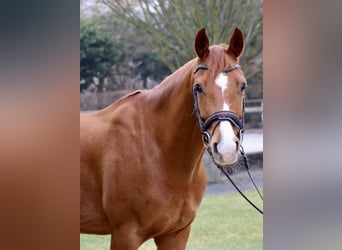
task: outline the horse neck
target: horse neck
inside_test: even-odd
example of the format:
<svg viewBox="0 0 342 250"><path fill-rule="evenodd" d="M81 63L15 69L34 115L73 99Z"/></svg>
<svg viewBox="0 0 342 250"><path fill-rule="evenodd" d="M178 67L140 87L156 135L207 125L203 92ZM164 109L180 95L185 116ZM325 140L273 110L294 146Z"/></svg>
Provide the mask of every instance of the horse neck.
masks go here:
<svg viewBox="0 0 342 250"><path fill-rule="evenodd" d="M174 73L164 80L161 84L151 91L152 98L149 99L149 104L152 110L158 119L158 127L155 131L155 135L158 139L163 151L163 154L167 159L174 173L177 168L182 172L183 177L186 170L190 177L196 171L195 167L202 157L204 151L201 139L201 134L193 110L193 100L192 91L193 79L192 68L193 70L194 60L186 64Z"/></svg>

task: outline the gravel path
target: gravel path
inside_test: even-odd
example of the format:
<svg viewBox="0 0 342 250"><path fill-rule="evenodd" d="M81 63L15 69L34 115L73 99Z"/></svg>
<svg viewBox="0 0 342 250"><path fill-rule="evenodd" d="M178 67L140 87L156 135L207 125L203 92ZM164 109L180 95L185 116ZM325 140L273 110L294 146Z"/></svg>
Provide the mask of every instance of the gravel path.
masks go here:
<svg viewBox="0 0 342 250"><path fill-rule="evenodd" d="M208 184L206 189L205 196L210 196L215 195L226 194L234 192L237 192L233 185L230 182L224 175L221 182L219 183L212 184ZM242 172L237 173L230 176L239 188L244 191L247 190L255 189L246 171L242 171ZM260 168L250 171L251 175L254 180L254 181L259 189L260 191L263 187L263 172L261 168Z"/></svg>

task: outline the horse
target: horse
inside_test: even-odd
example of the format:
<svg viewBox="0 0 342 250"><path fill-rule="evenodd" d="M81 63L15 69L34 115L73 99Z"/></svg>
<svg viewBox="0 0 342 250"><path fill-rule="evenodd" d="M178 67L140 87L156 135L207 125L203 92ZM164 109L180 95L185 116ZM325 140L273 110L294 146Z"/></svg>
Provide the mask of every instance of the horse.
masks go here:
<svg viewBox="0 0 342 250"><path fill-rule="evenodd" d="M241 139L244 90L246 86L246 80L239 64L239 59L244 47L244 39L242 31L238 28L234 30L229 43L209 46L208 37L204 28L197 32L194 42L196 57L185 64L163 80L160 84L149 90L138 90L129 94L103 109L93 113L81 114L80 121L80 232L90 234L111 235L110 249L136 250L146 241L153 238L158 250L185 249L189 237L191 225L204 195L207 183L207 176L201 160L206 148L210 150L213 160L221 166L230 167L237 161Z"/></svg>

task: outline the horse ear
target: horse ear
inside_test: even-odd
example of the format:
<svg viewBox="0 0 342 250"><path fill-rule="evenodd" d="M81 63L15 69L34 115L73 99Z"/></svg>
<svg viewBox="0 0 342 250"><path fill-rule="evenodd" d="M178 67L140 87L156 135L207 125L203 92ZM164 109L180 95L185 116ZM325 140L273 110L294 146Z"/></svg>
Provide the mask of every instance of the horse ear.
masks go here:
<svg viewBox="0 0 342 250"><path fill-rule="evenodd" d="M244 48L244 39L242 31L238 28L235 28L233 35L231 37L228 50L228 54L229 54L237 58L240 56Z"/></svg>
<svg viewBox="0 0 342 250"><path fill-rule="evenodd" d="M195 49L196 53L199 58L203 58L207 56L209 53L209 40L206 33L205 28L202 28L202 29L198 31L195 40Z"/></svg>

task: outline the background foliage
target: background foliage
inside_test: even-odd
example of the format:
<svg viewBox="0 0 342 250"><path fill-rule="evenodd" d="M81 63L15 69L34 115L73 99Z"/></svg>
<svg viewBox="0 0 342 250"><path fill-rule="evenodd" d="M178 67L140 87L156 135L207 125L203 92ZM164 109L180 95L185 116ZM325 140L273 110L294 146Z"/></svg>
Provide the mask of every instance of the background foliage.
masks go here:
<svg viewBox="0 0 342 250"><path fill-rule="evenodd" d="M87 89L92 82L94 77L99 78L99 84L98 89L101 93L104 89L104 79L110 76L111 66L120 62L120 57L121 55L117 40L109 34L108 27L99 21L99 19L81 19L80 24L80 76L83 81L81 85L81 91Z"/></svg>
<svg viewBox="0 0 342 250"><path fill-rule="evenodd" d="M121 89L148 88L158 83L167 75L195 56L193 49L193 41L196 33L202 26L206 28L211 44L215 44L223 42L228 43L233 30L238 25L244 32L246 44L245 50L241 60L245 74L251 86L247 92L247 96L254 98L262 98L262 21L263 13L261 0L219 0L215 1L207 0L195 0L190 2L185 0L98 0L90 15L81 14L81 24L83 18L95 23L99 22L108 29L99 28L96 36L99 40L99 44L110 47L106 51L112 51L116 57L108 72L106 86L106 90ZM101 43L104 34L112 37L113 43ZM81 73L82 80L90 77ZM95 90L98 91L102 84L97 84ZM105 61L98 59L99 63ZM97 77L94 73L92 77Z"/></svg>

